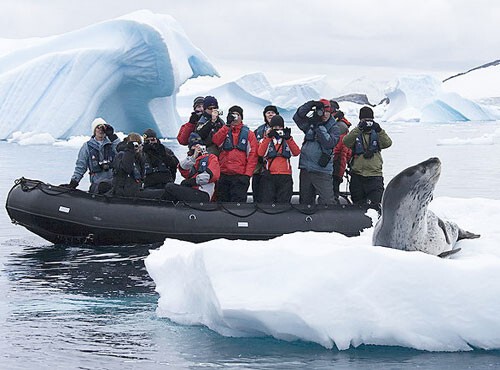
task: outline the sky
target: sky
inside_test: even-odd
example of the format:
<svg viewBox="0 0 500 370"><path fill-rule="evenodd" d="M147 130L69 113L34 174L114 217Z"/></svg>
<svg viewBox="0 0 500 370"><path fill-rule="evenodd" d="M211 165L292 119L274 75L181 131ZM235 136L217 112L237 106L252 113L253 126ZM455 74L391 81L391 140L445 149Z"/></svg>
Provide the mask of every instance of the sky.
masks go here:
<svg viewBox="0 0 500 370"><path fill-rule="evenodd" d="M228 0L201 1L197 0L88 0L79 2L62 0L2 0L0 16L0 38L17 38L40 37L63 33L141 9L171 15L178 20L193 43L202 49L224 77L233 78L250 72L263 71L273 83L316 75L326 75L332 80L345 82L364 76L374 79L383 79L397 73L432 73L441 78L499 59L500 31L500 2L484 0L421 0L410 5L407 1L389 0L370 1L366 0L334 1L330 0L301 1L297 0L254 0L250 1Z"/></svg>

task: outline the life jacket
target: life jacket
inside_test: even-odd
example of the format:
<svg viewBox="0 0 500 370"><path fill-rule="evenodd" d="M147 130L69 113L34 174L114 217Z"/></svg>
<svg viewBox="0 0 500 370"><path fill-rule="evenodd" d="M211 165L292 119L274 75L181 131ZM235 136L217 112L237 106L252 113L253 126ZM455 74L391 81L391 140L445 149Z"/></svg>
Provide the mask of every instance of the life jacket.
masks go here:
<svg viewBox="0 0 500 370"><path fill-rule="evenodd" d="M233 140L232 129L229 130L225 140L222 147L222 150L229 151L235 149L235 148L242 151L246 151L248 142L249 129L247 126L243 126L240 131L238 138L238 142L236 146L234 144Z"/></svg>
<svg viewBox="0 0 500 370"><path fill-rule="evenodd" d="M353 154L358 155L364 154L367 149L373 153L380 151L379 144L379 137L378 133L374 130L371 130L370 135L370 141L366 149L363 136L363 132L361 132L358 136L355 141L353 150Z"/></svg>
<svg viewBox="0 0 500 370"><path fill-rule="evenodd" d="M271 140L269 144L267 154L267 158L274 158L279 156L283 157L287 159L291 158L291 152L289 147L285 139L282 139L281 146L281 152L278 152L278 151L275 146L274 141L275 140Z"/></svg>
<svg viewBox="0 0 500 370"><path fill-rule="evenodd" d="M95 141L89 140L87 143L89 154L89 161L88 165L91 173L96 173L109 170L111 168L111 164L115 156L115 152L113 149L113 145L110 141L102 145L101 149Z"/></svg>
<svg viewBox="0 0 500 370"><path fill-rule="evenodd" d="M205 172L209 172L208 165L209 159L209 155L204 156L206 157L201 158L198 162L198 167L196 170L194 166L192 167L189 174L189 178L193 177L196 173L197 174Z"/></svg>
<svg viewBox="0 0 500 370"><path fill-rule="evenodd" d="M254 132L256 136L257 141L260 142L264 137L265 133L269 127L267 124L263 124L257 128Z"/></svg>

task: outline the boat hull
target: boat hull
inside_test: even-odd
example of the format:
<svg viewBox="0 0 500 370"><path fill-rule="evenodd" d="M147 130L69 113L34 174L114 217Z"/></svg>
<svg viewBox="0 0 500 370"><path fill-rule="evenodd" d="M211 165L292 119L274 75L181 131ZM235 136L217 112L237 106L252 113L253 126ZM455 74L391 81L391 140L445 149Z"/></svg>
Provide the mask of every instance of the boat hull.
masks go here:
<svg viewBox="0 0 500 370"><path fill-rule="evenodd" d="M338 232L348 236L357 236L363 230L372 226L371 218L365 215L367 209L353 205L311 206L294 204L274 205L266 205L247 203L175 203L164 201L103 196L47 184L36 180L19 179L10 191L6 203L6 208L11 220L54 244L78 244L111 245L138 244L163 242L166 238L170 238L194 242L201 242L220 238L252 240L267 240L281 235L299 231Z"/></svg>

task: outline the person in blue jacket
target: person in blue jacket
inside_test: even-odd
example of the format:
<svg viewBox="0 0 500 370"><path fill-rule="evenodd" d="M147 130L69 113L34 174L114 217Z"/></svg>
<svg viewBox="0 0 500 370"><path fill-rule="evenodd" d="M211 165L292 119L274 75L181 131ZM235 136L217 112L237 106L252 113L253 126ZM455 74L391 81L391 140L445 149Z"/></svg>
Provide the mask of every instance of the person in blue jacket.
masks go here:
<svg viewBox="0 0 500 370"><path fill-rule="evenodd" d="M96 118L91 125L93 135L90 140L83 144L78 154L74 171L69 184L63 185L75 190L88 169L90 177L90 187L89 192L94 193L104 193L110 190L113 176L112 165L113 160L116 154L116 147L120 141L118 137L114 132L114 128L102 118Z"/></svg>
<svg viewBox="0 0 500 370"><path fill-rule="evenodd" d="M335 202L332 184L333 163L332 154L334 148L339 140L340 132L338 125L335 119L332 115L332 109L330 105L330 101L326 99L322 99L318 101L308 101L298 108L292 119L305 134L299 159L299 167L300 171L299 180L299 202L302 204L315 204L316 200L316 196L318 196L318 204L334 204Z"/></svg>

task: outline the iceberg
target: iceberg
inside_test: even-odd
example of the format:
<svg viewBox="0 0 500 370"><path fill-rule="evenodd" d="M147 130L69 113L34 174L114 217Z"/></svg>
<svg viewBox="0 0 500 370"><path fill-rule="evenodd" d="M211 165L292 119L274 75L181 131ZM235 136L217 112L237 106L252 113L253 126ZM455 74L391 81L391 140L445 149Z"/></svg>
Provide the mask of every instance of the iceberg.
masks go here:
<svg viewBox="0 0 500 370"><path fill-rule="evenodd" d="M346 349L364 344L398 346L430 351L469 351L473 349L500 349L500 252L498 248L500 201L482 198L466 199L439 197L431 203L431 209L443 219L453 219L465 228L481 234L481 239L459 241L460 252L446 259L418 252L408 252L371 245L373 228L365 231L361 236L350 238L334 233L296 233L282 236L271 241L239 241L217 240L198 245L167 239L162 247L151 251L145 262L148 272L155 282L159 295L157 315L185 325L203 325L222 335L232 337L253 337L270 336L287 341L300 340L314 342L328 348Z"/></svg>
<svg viewBox="0 0 500 370"><path fill-rule="evenodd" d="M385 121L401 121L440 122L475 121L490 121L498 119L491 111L484 108L476 102L465 98L454 92L445 92L442 86L442 83L432 76L422 75L408 76L401 77L388 86L386 94L390 101L382 119Z"/></svg>
<svg viewBox="0 0 500 370"><path fill-rule="evenodd" d="M275 85L271 85L265 75L260 72L256 72L247 74L209 90L202 90L196 93L191 92L188 94L178 95L177 102L179 106L179 111L187 117L192 110L192 101L197 96L213 95L218 99L219 107L226 111L232 105L240 105L244 110L244 114L245 120L252 119L250 120L262 119L262 112L265 106L272 104L277 106L281 114L286 120L290 120L297 108L305 102L311 100L317 100L323 97L321 93L325 85L325 76L320 75Z"/></svg>
<svg viewBox="0 0 500 370"><path fill-rule="evenodd" d="M90 133L90 124L95 117L103 117L120 132L141 132L150 126L164 136L175 136L181 120L176 110L176 95L181 85L188 79L200 76L215 76L219 74L201 50L193 45L178 23L171 16L155 14L148 11L138 11L113 20L103 22L61 35L37 39L19 40L17 47L11 42L4 42L0 44L11 49L0 56L0 139L6 139L16 131L40 133L46 133L55 138L66 138Z"/></svg>

